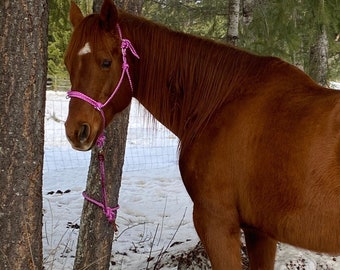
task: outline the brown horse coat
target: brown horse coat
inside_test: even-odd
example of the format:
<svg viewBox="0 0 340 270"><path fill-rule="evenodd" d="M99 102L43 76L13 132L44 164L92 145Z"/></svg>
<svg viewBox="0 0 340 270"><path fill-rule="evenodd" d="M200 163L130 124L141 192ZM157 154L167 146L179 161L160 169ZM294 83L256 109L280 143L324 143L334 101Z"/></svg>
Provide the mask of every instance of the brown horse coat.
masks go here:
<svg viewBox="0 0 340 270"><path fill-rule="evenodd" d="M339 163L340 96L337 91L320 87L299 69L277 58L257 56L227 45L177 32L144 19L117 10L111 0L105 0L100 14L84 17L76 5L72 3L70 15L74 30L65 59L72 83L72 88L102 102L106 100L116 86L121 72L120 39L115 25L120 24L124 38L128 38L137 50L140 60L128 54L128 61L135 90L132 94L126 78L109 106L103 109L108 122L130 102L132 95L146 107L152 115L177 135L181 142L179 162L182 178L194 204L193 218L196 229L208 253L214 269L241 269L240 256L240 229L244 228L251 269L273 269L277 240L312 250L331 253L340 253L340 178ZM72 98L68 118L66 122L66 133L73 147L80 150L89 150L102 130L102 120L100 114L84 101Z"/></svg>

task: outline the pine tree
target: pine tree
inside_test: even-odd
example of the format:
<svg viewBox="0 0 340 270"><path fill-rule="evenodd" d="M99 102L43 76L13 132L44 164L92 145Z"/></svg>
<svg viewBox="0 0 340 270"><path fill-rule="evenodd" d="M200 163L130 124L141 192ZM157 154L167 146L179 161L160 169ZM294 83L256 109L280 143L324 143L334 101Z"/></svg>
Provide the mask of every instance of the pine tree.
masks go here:
<svg viewBox="0 0 340 270"><path fill-rule="evenodd" d="M49 0L49 19L48 42L48 76L56 76L67 77L66 69L64 65L63 58L71 32L71 27L68 21L68 13L69 5L68 1L58 0Z"/></svg>
<svg viewBox="0 0 340 270"><path fill-rule="evenodd" d="M0 22L1 34L0 51L1 55L0 68L0 201L0 269L4 270L19 269L43 269L42 260L42 181L43 155L44 129L44 114L47 62L47 29L48 17L47 1L36 0L32 1L2 0L0 4Z"/></svg>
<svg viewBox="0 0 340 270"><path fill-rule="evenodd" d="M228 19L227 30L226 41L231 44L236 45L239 38L239 32L238 30L239 28L240 0L229 0L228 11Z"/></svg>

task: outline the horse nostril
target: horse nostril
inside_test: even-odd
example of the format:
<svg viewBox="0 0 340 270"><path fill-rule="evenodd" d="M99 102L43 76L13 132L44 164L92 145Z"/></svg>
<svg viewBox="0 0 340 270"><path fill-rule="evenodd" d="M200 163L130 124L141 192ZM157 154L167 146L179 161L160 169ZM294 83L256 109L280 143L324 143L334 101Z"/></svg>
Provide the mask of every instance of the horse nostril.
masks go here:
<svg viewBox="0 0 340 270"><path fill-rule="evenodd" d="M82 124L80 129L78 133L78 138L81 143L84 143L88 138L90 134L90 127L89 125L85 123L86 124Z"/></svg>

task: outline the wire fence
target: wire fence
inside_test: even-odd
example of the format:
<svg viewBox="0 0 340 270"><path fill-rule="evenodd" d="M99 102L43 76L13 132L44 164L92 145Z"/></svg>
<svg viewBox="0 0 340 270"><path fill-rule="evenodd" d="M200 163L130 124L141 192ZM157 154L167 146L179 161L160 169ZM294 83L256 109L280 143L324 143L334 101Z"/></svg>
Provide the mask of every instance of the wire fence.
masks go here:
<svg viewBox="0 0 340 270"><path fill-rule="evenodd" d="M49 76L47 79L47 90L60 91L66 91L70 89L70 81L69 79L65 77L55 76Z"/></svg>
<svg viewBox="0 0 340 270"><path fill-rule="evenodd" d="M131 106L130 114L125 156L124 167L124 171L136 171L162 168L170 166L177 162L178 138L159 123L151 124L146 124L146 116L147 112L134 99ZM78 168L88 168L90 161L90 152L80 152L72 149L66 138L65 133L64 125L68 112L68 102L65 91L47 91L46 100L45 125L45 143L44 148L45 152L44 159L44 172L48 172L52 170L60 170ZM55 78L54 82L61 89L70 89L67 80ZM336 82L332 82L330 86L340 90L340 83Z"/></svg>
<svg viewBox="0 0 340 270"><path fill-rule="evenodd" d="M178 138L159 123L149 124L145 124L145 114L147 113L134 99L131 106L127 139L124 166L124 171L133 171L144 170L167 167L177 162ZM75 168L88 168L90 160L90 152L80 152L72 149L66 138L65 133L64 125L68 112L68 102L65 91L47 91L46 100L45 125L45 143L44 148L45 152L44 159L44 172Z"/></svg>

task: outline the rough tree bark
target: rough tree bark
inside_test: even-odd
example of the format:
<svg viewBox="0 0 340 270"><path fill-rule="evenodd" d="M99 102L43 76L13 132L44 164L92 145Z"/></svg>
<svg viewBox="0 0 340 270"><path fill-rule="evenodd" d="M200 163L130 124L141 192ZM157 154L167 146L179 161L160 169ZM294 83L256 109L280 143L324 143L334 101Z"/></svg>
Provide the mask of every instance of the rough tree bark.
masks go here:
<svg viewBox="0 0 340 270"><path fill-rule="evenodd" d="M139 15L142 13L142 9L144 2L144 0L116 0L115 3L116 3L118 7L122 9L131 12L129 13L133 13Z"/></svg>
<svg viewBox="0 0 340 270"><path fill-rule="evenodd" d="M92 9L94 13L99 13L103 2L103 0L94 0L93 3L93 9Z"/></svg>
<svg viewBox="0 0 340 270"><path fill-rule="evenodd" d="M327 86L328 70L328 40L327 33L325 25L323 25L321 29L320 33L315 44L311 47L310 51L310 55L309 74L313 79L321 85L323 86Z"/></svg>
<svg viewBox="0 0 340 270"><path fill-rule="evenodd" d="M78 240L76 256L74 266L74 270L89 268L99 270L109 269L111 256L112 244L114 236L114 227L108 222L101 209L85 200L84 203ZM107 127L106 134L106 142L104 148L105 153L106 185L108 196L108 206L115 207L118 203L119 190L121 182L122 170L124 159L129 113L129 107L127 109L115 117L112 123ZM101 196L100 179L100 174L98 168L97 149L93 149L91 156L90 169L89 168L86 191L88 195L100 201ZM139 11L141 11L140 1L131 1L125 0L118 3L125 7L133 7L132 3L140 7ZM93 5L94 12L99 13L103 0L94 0ZM132 13L137 9L133 8Z"/></svg>
<svg viewBox="0 0 340 270"><path fill-rule="evenodd" d="M253 20L253 15L254 1L256 0L243 0L242 3L242 20L243 24L247 27Z"/></svg>
<svg viewBox="0 0 340 270"><path fill-rule="evenodd" d="M0 5L0 107L0 245L0 269L43 269L42 259L42 186L43 150L44 136L44 117L47 63L47 36L48 14L47 1L37 0L28 1L10 0L1 0Z"/></svg>

